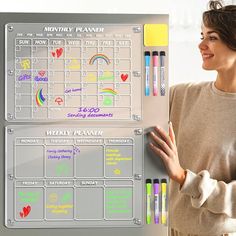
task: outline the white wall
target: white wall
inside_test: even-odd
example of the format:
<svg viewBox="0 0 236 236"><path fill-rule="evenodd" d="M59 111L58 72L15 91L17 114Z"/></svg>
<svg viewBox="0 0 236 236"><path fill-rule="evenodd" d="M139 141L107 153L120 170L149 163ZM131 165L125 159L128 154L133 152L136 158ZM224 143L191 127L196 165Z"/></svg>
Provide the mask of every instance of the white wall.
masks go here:
<svg viewBox="0 0 236 236"><path fill-rule="evenodd" d="M170 65L169 69L170 73L170 84L174 84L183 82L198 81L215 80L216 72L207 72L201 69L201 59L197 45L200 41L200 30L202 12L207 9L207 0L154 0L82 0L17 0L0 0L0 12L48 12L71 13L154 13L163 13L170 14ZM224 1L229 4L236 4L236 0L228 0Z"/></svg>

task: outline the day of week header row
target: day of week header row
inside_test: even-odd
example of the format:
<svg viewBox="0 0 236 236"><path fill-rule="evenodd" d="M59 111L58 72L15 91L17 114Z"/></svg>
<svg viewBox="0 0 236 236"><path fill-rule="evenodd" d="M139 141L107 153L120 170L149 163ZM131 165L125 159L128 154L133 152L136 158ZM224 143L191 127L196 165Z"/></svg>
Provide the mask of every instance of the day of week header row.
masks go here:
<svg viewBox="0 0 236 236"><path fill-rule="evenodd" d="M90 139L82 139L84 138L78 139L45 139L44 141L44 138L19 138L21 139L16 139L16 144L21 145L48 145L52 144L63 145L73 145L77 144L84 145L88 144L92 145L115 144L133 144L134 142L132 138L107 138L101 139L103 138L97 139L92 138Z"/></svg>
<svg viewBox="0 0 236 236"><path fill-rule="evenodd" d="M50 45L59 46L103 46L131 46L131 41L129 40L91 40L63 39L16 39L16 45L21 45L28 46L32 45L37 46L46 46Z"/></svg>

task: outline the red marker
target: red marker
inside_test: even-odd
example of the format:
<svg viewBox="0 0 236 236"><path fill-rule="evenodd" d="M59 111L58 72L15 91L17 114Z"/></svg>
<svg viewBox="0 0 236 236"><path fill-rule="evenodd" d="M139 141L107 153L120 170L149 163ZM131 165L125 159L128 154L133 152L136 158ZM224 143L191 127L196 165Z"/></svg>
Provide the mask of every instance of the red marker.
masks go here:
<svg viewBox="0 0 236 236"><path fill-rule="evenodd" d="M158 87L158 74L157 70L158 71L157 67L158 63L158 53L157 51L153 51L152 55L153 61L153 95L156 96L157 96L158 90L157 85Z"/></svg>

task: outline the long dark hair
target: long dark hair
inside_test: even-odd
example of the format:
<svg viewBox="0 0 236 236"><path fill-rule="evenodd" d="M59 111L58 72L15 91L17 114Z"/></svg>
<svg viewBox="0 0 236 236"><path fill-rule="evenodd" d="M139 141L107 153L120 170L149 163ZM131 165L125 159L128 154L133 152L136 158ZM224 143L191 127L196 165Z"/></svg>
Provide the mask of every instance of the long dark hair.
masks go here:
<svg viewBox="0 0 236 236"><path fill-rule="evenodd" d="M222 2L220 1L211 0L209 3L209 10L204 12L203 15L203 24L207 27L214 29L219 35L219 36L224 43L231 49L235 51L236 51L236 5L230 5L224 6Z"/></svg>

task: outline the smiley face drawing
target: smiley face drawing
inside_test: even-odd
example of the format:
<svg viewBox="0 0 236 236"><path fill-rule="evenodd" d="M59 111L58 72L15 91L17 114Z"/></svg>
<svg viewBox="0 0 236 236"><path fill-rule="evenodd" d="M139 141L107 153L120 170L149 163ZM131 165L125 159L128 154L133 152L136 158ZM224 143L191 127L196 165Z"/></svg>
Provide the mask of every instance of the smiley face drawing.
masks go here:
<svg viewBox="0 0 236 236"><path fill-rule="evenodd" d="M55 193L51 193L49 196L49 201L52 203L54 203L58 201L58 195Z"/></svg>

